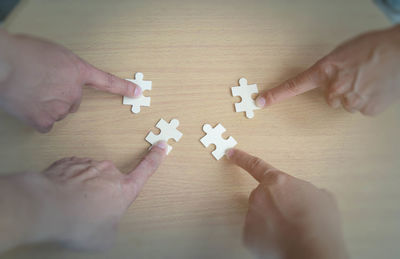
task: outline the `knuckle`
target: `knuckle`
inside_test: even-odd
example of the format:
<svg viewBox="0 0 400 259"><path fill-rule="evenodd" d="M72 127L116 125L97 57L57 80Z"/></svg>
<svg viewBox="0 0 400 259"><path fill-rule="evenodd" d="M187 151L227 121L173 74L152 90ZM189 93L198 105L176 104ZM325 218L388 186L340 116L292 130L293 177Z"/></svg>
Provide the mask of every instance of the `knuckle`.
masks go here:
<svg viewBox="0 0 400 259"><path fill-rule="evenodd" d="M321 75L328 79L334 77L334 76L337 72L338 71L337 66L335 66L330 56L326 56L317 63L315 67L316 71Z"/></svg>
<svg viewBox="0 0 400 259"><path fill-rule="evenodd" d="M263 162L260 158L257 157L253 157L248 160L248 166L250 171L253 171L260 166Z"/></svg>
<svg viewBox="0 0 400 259"><path fill-rule="evenodd" d="M52 129L54 122L52 119L47 118L40 120L37 124L37 128L39 132L43 133L47 133L48 132Z"/></svg>
<svg viewBox="0 0 400 259"><path fill-rule="evenodd" d="M345 98L345 102L346 101L348 106L351 107L357 107L360 102L361 102L361 98L357 96L355 96L351 98Z"/></svg>
<svg viewBox="0 0 400 259"><path fill-rule="evenodd" d="M79 101L77 101L71 106L69 111L70 113L74 113L77 112L78 108L79 109L81 101L80 97L78 100Z"/></svg>
<svg viewBox="0 0 400 259"><path fill-rule="evenodd" d="M331 108L335 108L335 101L331 99L327 99L327 103Z"/></svg>
<svg viewBox="0 0 400 259"><path fill-rule="evenodd" d="M289 92L295 95L300 92L300 90L298 85L294 80L290 80L285 83L285 87L287 90Z"/></svg>
<svg viewBox="0 0 400 259"><path fill-rule="evenodd" d="M68 110L67 112L59 113L56 118L55 121L59 121L63 119L68 115Z"/></svg>
<svg viewBox="0 0 400 259"><path fill-rule="evenodd" d="M101 165L105 167L114 167L114 163L112 161L108 160L104 160L100 162L99 165Z"/></svg>
<svg viewBox="0 0 400 259"><path fill-rule="evenodd" d="M106 73L106 79L107 85L106 83L106 88L112 88L114 85L115 81L115 77L111 74L107 72Z"/></svg>
<svg viewBox="0 0 400 259"><path fill-rule="evenodd" d="M129 178L128 179L124 179L125 185L129 185L129 187L126 191L128 192L130 197L133 197L133 199L136 199L141 190L141 189L138 183L135 181Z"/></svg>
<svg viewBox="0 0 400 259"><path fill-rule="evenodd" d="M56 106L54 110L54 112L58 115L62 115L66 113L64 112L68 111L62 106Z"/></svg>
<svg viewBox="0 0 400 259"><path fill-rule="evenodd" d="M63 158L56 161L52 164L48 167L53 167L63 164L67 162L72 158L69 157L67 158Z"/></svg>
<svg viewBox="0 0 400 259"><path fill-rule="evenodd" d="M85 169L85 173L89 173L90 175L95 176L100 174L100 168L99 170L98 166L92 165L90 166L89 167Z"/></svg>
<svg viewBox="0 0 400 259"><path fill-rule="evenodd" d="M374 105L369 105L365 106L363 109L362 108L360 112L364 115L369 116L376 116L379 112L376 106Z"/></svg>
<svg viewBox="0 0 400 259"><path fill-rule="evenodd" d="M275 103L276 99L272 92L268 91L267 91L264 96L266 104L267 105L271 105Z"/></svg>
<svg viewBox="0 0 400 259"><path fill-rule="evenodd" d="M328 105L333 108L335 109L339 107L340 105L340 100L338 98L332 97L330 98L328 98L327 101Z"/></svg>
<svg viewBox="0 0 400 259"><path fill-rule="evenodd" d="M345 96L342 100L343 107L348 110L352 108L351 104L350 106L350 102Z"/></svg>
<svg viewBox="0 0 400 259"><path fill-rule="evenodd" d="M340 94L341 89L343 88L343 84L341 83L336 82L332 84L329 90L331 94L332 95L336 95Z"/></svg>
<svg viewBox="0 0 400 259"><path fill-rule="evenodd" d="M277 170L273 170L266 172L263 181L270 185L282 186L286 183L288 179L287 175L284 174Z"/></svg>
<svg viewBox="0 0 400 259"><path fill-rule="evenodd" d="M345 110L350 113L354 113L356 110L347 103L344 101L343 101L342 105Z"/></svg>
<svg viewBox="0 0 400 259"><path fill-rule="evenodd" d="M333 99L337 97L336 91L334 89L333 83L332 85L329 85L326 89L326 97L329 101L329 99Z"/></svg>
<svg viewBox="0 0 400 259"><path fill-rule="evenodd" d="M78 69L79 76L80 74L82 78L88 78L89 76L90 71L91 73L90 67L87 63L79 59L77 59L75 63L76 67L77 71Z"/></svg>
<svg viewBox="0 0 400 259"><path fill-rule="evenodd" d="M76 103L76 102L80 103L82 98L82 88L74 88L76 89L72 89L70 93L70 103ZM73 104L68 105L70 106Z"/></svg>
<svg viewBox="0 0 400 259"><path fill-rule="evenodd" d="M142 161L142 162L146 168L153 168L157 167L157 159L155 157L151 156L146 156Z"/></svg>
<svg viewBox="0 0 400 259"><path fill-rule="evenodd" d="M128 89L131 88L129 87L133 85L134 88L134 85L130 82L127 80L123 80L121 81L123 85L122 85L127 92L128 92Z"/></svg>
<svg viewBox="0 0 400 259"><path fill-rule="evenodd" d="M68 115L71 104L69 102L59 101L61 100L56 100L54 101L46 102L45 105L46 105L45 108L48 112L48 117L55 121L58 121L64 118Z"/></svg>

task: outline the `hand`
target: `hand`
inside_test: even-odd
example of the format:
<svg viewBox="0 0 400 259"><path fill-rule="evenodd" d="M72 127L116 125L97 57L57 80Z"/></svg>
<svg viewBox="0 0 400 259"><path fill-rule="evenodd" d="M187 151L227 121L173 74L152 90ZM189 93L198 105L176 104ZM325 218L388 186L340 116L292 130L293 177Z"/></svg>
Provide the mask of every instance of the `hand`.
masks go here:
<svg viewBox="0 0 400 259"><path fill-rule="evenodd" d="M368 33L355 38L341 45L328 55L320 60L310 68L293 78L274 88L264 91L256 100L256 104L260 107L266 107L321 86L324 90L327 103L334 108L338 108L341 104L347 111L352 112L359 111L365 115L375 115L385 110L391 103L400 98L400 25L387 29Z"/></svg>
<svg viewBox="0 0 400 259"><path fill-rule="evenodd" d="M308 182L298 179L280 171L258 158L236 149L227 151L228 158L234 163L249 172L259 183L258 187L251 193L249 200L249 208L246 218L244 230L244 241L246 246L261 257L270 258L294 258L298 259L305 258L309 259L318 258L333 258L338 259L347 257L341 231L340 216L334 197L326 191L318 188Z"/></svg>
<svg viewBox="0 0 400 259"><path fill-rule="evenodd" d="M68 49L50 42L28 36L13 36L4 31L0 31L0 104L5 110L26 122L41 132L48 132L56 121L63 119L70 113L77 111L81 101L82 87L87 85L96 89L112 93L133 97L141 95L141 89L137 85L100 70L92 66L72 53Z"/></svg>
<svg viewBox="0 0 400 259"><path fill-rule="evenodd" d="M117 225L125 211L136 198L147 180L156 170L166 155L166 142L161 142L154 146L137 167L128 174L123 174L109 161L98 162L90 159L72 157L57 161L42 173L24 173L10 176L7 186L12 186L16 190L25 194L26 198L14 205L18 207L28 203L30 209L23 213L13 213L18 216L25 215L26 219L14 224L23 227L25 232L19 235L25 238L22 243L29 243L47 241L55 241L76 249L94 250L107 248L113 243ZM15 236L12 229L4 239L9 242L9 236ZM1 225L1 221L0 229L5 229ZM0 241L0 252L2 246ZM9 198L14 197L8 194Z"/></svg>

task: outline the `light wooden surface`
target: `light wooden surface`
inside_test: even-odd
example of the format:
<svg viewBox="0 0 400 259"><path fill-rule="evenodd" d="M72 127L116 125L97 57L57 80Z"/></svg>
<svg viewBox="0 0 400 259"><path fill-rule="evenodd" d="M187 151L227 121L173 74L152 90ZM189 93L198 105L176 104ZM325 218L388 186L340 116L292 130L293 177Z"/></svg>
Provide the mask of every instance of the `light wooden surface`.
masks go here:
<svg viewBox="0 0 400 259"><path fill-rule="evenodd" d="M153 80L152 105L137 115L132 114L129 107L123 105L121 97L85 89L81 110L56 125L50 134L40 135L4 114L0 114L0 160L2 173L24 170L41 170L55 160L71 155L113 160L122 171L126 172L136 164L148 147L144 137L160 118L179 118L184 136L179 143L173 143L173 150L166 161L145 187L140 196L126 214L121 224L117 243L111 251L104 254L75 253L47 245L24 247L6 253L2 258L244 258L251 257L241 242L241 232L247 207L247 196L257 183L245 173L224 160L216 161L198 140L204 135L201 128L204 123L222 123L227 129L225 136L234 135L240 148L259 156L284 171L332 191L337 197L342 215L344 232L349 251L353 258L394 258L400 254L400 187L400 142L398 136L400 125L400 104L396 105L377 118L369 118L331 109L326 105L320 92L316 90L262 111L257 111L253 120L233 111L233 103L239 99L230 96L230 89L242 75L265 90L303 70L344 40L365 31L388 26L388 22L371 1L323 0L293 1L178 1L110 1L106 0L68 1L23 1L5 25L10 31L28 33L47 38L64 45L94 65L124 78L132 77L135 72L142 71L146 79Z"/></svg>

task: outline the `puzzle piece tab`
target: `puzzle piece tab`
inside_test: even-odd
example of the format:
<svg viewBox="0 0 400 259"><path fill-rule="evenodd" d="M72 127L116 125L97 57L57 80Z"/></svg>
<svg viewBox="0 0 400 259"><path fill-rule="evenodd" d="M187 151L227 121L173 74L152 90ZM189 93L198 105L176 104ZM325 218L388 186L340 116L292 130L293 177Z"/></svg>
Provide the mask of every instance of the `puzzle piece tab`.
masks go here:
<svg viewBox="0 0 400 259"><path fill-rule="evenodd" d="M139 113L140 111L140 107L143 106L150 106L150 104L151 98L143 95L143 92L147 90L151 90L152 88L152 81L143 81L143 74L139 72L135 74L135 78L134 80L130 79L125 79L136 84L140 86L142 90L142 95L136 98L132 98L125 96L123 98L123 104L126 105L132 105L132 107L131 111L134 113Z"/></svg>
<svg viewBox="0 0 400 259"><path fill-rule="evenodd" d="M231 88L232 94L234 96L238 96L242 99L240 103L235 103L235 108L236 112L245 112L247 118L253 118L254 116L254 110L260 109L260 108L256 106L255 101L252 97L252 94L258 93L257 85L256 84L250 85L247 84L247 79L243 78L240 78L239 83L240 86L236 86Z"/></svg>
<svg viewBox="0 0 400 259"><path fill-rule="evenodd" d="M232 148L237 144L236 140L232 137L231 136L227 139L222 138L222 134L227 130L220 124L219 124L214 128L212 128L210 124L205 124L203 127L203 131L207 134L199 140L206 148L211 144L215 144L216 148L212 153L213 156L218 160L222 158L225 154L228 149Z"/></svg>
<svg viewBox="0 0 400 259"><path fill-rule="evenodd" d="M167 142L170 138L174 139L177 143L183 135L177 128L179 125L179 121L176 119L172 119L168 124L165 120L161 119L160 120L157 124L156 127L160 129L160 134L156 135L152 132L149 132L145 139L148 142L152 145L157 143L159 141L163 140ZM172 149L172 146L168 145L167 151L167 155Z"/></svg>

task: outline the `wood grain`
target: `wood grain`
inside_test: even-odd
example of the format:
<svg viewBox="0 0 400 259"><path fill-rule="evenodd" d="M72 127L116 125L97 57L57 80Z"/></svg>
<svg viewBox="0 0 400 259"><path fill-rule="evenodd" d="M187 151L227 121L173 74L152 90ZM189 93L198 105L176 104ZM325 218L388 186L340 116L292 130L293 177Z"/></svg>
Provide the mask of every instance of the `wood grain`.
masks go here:
<svg viewBox="0 0 400 259"><path fill-rule="evenodd" d="M143 139L160 118L179 118L184 136L179 143L173 143L173 150L124 217L115 248L104 254L76 253L48 245L22 247L6 253L3 258L244 258L252 257L242 245L241 232L247 208L247 196L257 184L246 173L231 165L225 160L215 161L210 153L213 148L205 149L198 140L203 136L201 125L222 123L227 129L225 136L234 136L240 148L258 156L284 171L330 190L336 195L342 215L345 238L352 258L394 258L400 254L400 223L399 153L400 105L396 105L375 119L331 109L325 104L320 90L316 90L256 113L252 121L233 111L233 103L239 100L230 95L230 89L242 75L261 89L269 88L305 69L341 42L362 32L390 26L383 15L370 1L355 0L351 1L308 0L304 1L254 0L188 1L168 0L109 1L105 0L69 1L31 0L22 3L7 21L5 27L13 32L22 32L44 37L66 46L95 66L125 78L132 77L136 71L143 72L146 80L153 80L152 105L134 116L120 97L86 89L79 112L58 123L49 134L40 135L4 114L0 113L0 160L2 173L30 170L41 170L55 160L71 155L113 160L122 171L127 172L136 164L149 146Z"/></svg>

